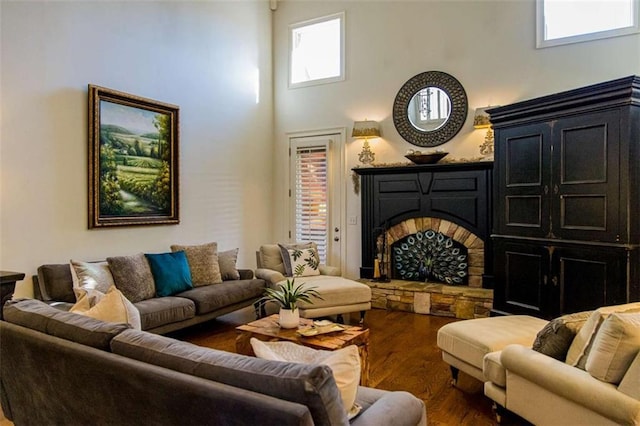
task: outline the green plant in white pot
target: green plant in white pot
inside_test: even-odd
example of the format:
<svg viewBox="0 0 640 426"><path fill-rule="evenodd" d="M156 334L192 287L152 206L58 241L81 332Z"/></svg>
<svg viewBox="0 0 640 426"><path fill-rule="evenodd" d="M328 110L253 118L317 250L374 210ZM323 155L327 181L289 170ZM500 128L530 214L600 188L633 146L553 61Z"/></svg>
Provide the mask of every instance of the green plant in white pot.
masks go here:
<svg viewBox="0 0 640 426"><path fill-rule="evenodd" d="M288 278L286 284L279 284L277 289L265 288L264 296L260 300L261 303L270 302L275 302L280 306L279 317L279 323L282 328L296 328L299 324L299 310L297 305L297 301L301 301L312 304L312 297L324 300L315 289L317 287L310 287L304 288L304 283L296 286L294 277L290 281Z"/></svg>

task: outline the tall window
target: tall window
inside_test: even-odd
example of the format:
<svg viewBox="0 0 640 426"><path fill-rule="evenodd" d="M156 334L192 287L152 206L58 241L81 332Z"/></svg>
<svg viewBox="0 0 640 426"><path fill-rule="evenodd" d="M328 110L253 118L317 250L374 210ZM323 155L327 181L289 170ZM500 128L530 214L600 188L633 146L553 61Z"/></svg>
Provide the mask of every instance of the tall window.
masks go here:
<svg viewBox="0 0 640 426"><path fill-rule="evenodd" d="M311 241L317 244L320 259L320 263L326 263L329 232L328 191L328 145L323 144L305 146L297 145L292 148L296 150L293 154L294 178L294 204L295 226L294 230L295 241Z"/></svg>
<svg viewBox="0 0 640 426"><path fill-rule="evenodd" d="M537 0L537 47L546 47L630 34L640 32L640 0Z"/></svg>
<svg viewBox="0 0 640 426"><path fill-rule="evenodd" d="M344 12L295 24L289 26L290 50L289 87L298 87L344 80Z"/></svg>

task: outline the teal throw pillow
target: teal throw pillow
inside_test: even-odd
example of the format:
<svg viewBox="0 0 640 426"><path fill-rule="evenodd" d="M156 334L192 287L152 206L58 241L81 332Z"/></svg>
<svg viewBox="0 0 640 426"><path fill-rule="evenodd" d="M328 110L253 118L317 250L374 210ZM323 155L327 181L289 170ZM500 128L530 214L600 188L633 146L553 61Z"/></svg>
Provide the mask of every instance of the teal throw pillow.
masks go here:
<svg viewBox="0 0 640 426"><path fill-rule="evenodd" d="M155 254L145 254L151 268L156 288L156 293L158 297L170 296L177 293L191 289L193 287L191 274L186 255L184 251L176 251L178 252Z"/></svg>

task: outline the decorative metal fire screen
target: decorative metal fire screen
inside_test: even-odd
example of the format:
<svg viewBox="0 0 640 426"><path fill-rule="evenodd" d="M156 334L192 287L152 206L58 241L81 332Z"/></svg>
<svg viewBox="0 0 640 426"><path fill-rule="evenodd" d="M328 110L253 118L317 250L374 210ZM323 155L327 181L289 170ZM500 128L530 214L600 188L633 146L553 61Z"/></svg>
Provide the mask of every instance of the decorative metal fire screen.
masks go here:
<svg viewBox="0 0 640 426"><path fill-rule="evenodd" d="M451 285L466 285L468 275L468 251L464 245L439 232L431 230L419 231L396 242L392 245L393 269L394 278L418 281L437 281Z"/></svg>

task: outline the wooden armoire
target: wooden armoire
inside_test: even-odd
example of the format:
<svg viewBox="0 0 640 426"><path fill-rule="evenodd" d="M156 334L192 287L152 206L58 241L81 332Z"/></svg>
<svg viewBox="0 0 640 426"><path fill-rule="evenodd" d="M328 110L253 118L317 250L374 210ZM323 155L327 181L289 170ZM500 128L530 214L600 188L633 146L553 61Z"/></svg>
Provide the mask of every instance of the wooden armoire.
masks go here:
<svg viewBox="0 0 640 426"><path fill-rule="evenodd" d="M495 281L493 314L527 314L544 318L552 318L563 314L593 309L602 306L640 300L640 76L632 76L491 109L490 113L495 133L493 249Z"/></svg>

